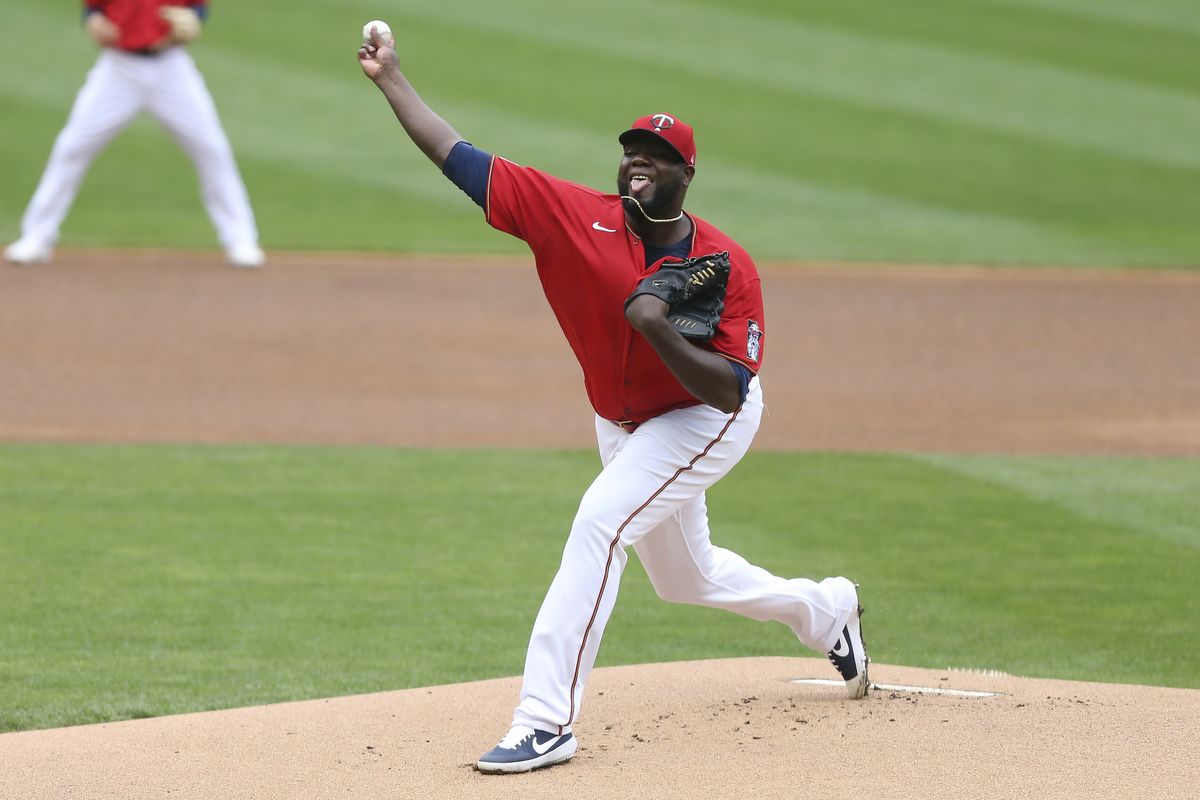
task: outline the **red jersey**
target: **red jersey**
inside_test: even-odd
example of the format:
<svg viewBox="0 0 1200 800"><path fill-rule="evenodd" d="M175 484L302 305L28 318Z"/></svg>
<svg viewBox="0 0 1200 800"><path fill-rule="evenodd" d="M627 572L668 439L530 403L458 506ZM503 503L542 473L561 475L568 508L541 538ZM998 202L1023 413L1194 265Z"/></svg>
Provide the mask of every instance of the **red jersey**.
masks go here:
<svg viewBox="0 0 1200 800"><path fill-rule="evenodd" d="M170 5L191 7L202 14L207 4L204 0L189 2L182 0L84 0L87 12L101 12L120 29L120 37L117 43L118 50L139 51L156 46L171 31L168 23L159 16L159 9Z"/></svg>
<svg viewBox="0 0 1200 800"><path fill-rule="evenodd" d="M620 197L568 182L493 156L485 212L489 225L524 240L533 252L541 284L557 320L583 370L587 393L596 414L610 420L640 423L671 410L700 403L680 384L651 346L624 318L624 302L644 277L660 268L660 261L647 267L643 242L627 227ZM756 373L762 361L765 330L760 279L752 259L738 244L706 221L689 215L695 225L690 256L729 251L731 263L724 308L716 333L706 347Z"/></svg>

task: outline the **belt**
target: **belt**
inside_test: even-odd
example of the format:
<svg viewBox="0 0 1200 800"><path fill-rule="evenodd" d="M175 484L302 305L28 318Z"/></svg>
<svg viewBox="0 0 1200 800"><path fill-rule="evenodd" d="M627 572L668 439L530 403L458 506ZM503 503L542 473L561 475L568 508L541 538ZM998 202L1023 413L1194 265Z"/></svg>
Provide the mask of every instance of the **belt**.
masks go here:
<svg viewBox="0 0 1200 800"><path fill-rule="evenodd" d="M623 420L621 421L610 421L610 422L628 433L632 433L638 428L640 423L636 423L629 420Z"/></svg>
<svg viewBox="0 0 1200 800"><path fill-rule="evenodd" d="M122 50L121 52L131 55L146 57L156 56L161 55L167 51L171 46L157 48L147 47L136 49L130 49Z"/></svg>

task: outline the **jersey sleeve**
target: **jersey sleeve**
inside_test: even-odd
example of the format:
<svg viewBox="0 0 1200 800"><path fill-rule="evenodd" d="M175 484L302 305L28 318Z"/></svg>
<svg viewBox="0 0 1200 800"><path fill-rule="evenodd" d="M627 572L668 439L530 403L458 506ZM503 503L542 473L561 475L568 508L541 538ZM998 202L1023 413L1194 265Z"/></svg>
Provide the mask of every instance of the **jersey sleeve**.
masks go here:
<svg viewBox="0 0 1200 800"><path fill-rule="evenodd" d="M499 156L492 157L485 211L487 222L496 229L524 240L536 249L541 240L563 225L565 220L574 216L571 198L575 185L533 168L521 166Z"/></svg>
<svg viewBox="0 0 1200 800"><path fill-rule="evenodd" d="M745 366L752 373L757 374L762 362L764 349L765 327L760 279L752 266L743 273L740 269L736 279L728 286L725 299L725 307L716 331L709 345L718 353Z"/></svg>

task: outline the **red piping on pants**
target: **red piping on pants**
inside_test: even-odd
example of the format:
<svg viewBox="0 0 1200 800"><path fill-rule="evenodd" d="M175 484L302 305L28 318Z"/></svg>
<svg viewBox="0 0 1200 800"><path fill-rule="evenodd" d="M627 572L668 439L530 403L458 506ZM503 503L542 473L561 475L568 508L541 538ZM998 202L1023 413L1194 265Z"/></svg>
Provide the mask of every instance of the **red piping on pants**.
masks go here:
<svg viewBox="0 0 1200 800"><path fill-rule="evenodd" d="M587 641L596 618L610 572L614 552L619 543L623 530L672 483L684 472L688 471L718 443L738 416L741 411L740 407L730 418L715 439L710 442L706 447L685 466L680 468L672 477L665 482L639 507L621 524L610 544L602 582L578 652L570 693L570 710L567 722L559 728L560 735L565 725L570 725L574 717L574 693L578 683L582 660Z"/></svg>

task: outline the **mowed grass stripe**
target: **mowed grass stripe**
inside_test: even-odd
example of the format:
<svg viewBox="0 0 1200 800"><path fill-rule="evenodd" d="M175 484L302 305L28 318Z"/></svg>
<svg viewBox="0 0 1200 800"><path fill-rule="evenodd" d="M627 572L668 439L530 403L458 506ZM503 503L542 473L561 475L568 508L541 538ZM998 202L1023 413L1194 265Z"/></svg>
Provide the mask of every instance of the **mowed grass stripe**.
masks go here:
<svg viewBox="0 0 1200 800"><path fill-rule="evenodd" d="M1200 550L1200 470L1195 460L1076 458L961 457L942 455L921 456L922 461L967 477L982 480L1020 492L1037 502L1051 502L1076 515L1108 525L1117 525L1146 536L1157 537L1175 544Z"/></svg>
<svg viewBox="0 0 1200 800"><path fill-rule="evenodd" d="M805 20L773 19L766 23L744 13L672 3L650 7L624 0L584 27L567 11L556 17L538 4L509 4L504 15L480 15L467 6L412 11L432 18L555 47L570 46L578 52L611 58L615 51L626 65L633 63L644 69L687 69L697 81L739 79L750 92L766 88L838 98L1070 144L1088 146L1157 163L1191 166L1200 165L1200 106L1193 95L1009 58L990 57L961 47L952 48L818 25ZM683 41L702 41L718 30L727 47L663 49L659 32L669 25ZM1147 118L1161 123L1147 129ZM630 17L640 20L637 26L627 25Z"/></svg>
<svg viewBox="0 0 1200 800"><path fill-rule="evenodd" d="M96 58L96 49L85 33L76 8L54 3L35 2L31 0L11 0L5 3L3 24L0 28L0 92L4 97L35 103L58 111L60 128L82 83L84 75ZM0 116L4 141L8 141L19 133L29 134L22 115L10 113ZM52 60L47 61L46 44L52 37L58 44Z"/></svg>
<svg viewBox="0 0 1200 800"><path fill-rule="evenodd" d="M972 262L1020 261L1036 251L1038 263L1107 264L1188 261L1173 254L1194 234L1190 221L1200 215L1200 170L1158 167L1088 149L986 131L971 125L944 124L933 133L926 118L815 98L804 101L804 122L785 128L789 138L782 142L780 129L743 124L763 108L783 108L790 99L773 91L729 100L720 119L703 120L703 129L718 142L740 141L738 147L700 161L692 205L757 243L765 256L781 257L790 247L808 257L860 259L886 241L906 260L938 259L938 250ZM770 198L774 214L756 213L760 199Z"/></svg>
<svg viewBox="0 0 1200 800"><path fill-rule="evenodd" d="M1047 0L1008 3L998 0L931 0L901 4L885 2L826 3L819 0L751 0L738 6L741 13L760 15L764 20L803 20L853 33L858 32L973 54L980 53L1004 59L1061 67L1079 74L1094 74L1143 84L1148 88L1200 90L1200 73L1190 68L1200 37L1200 14L1194 4L1171 11L1163 3L1121 4L1120 9L1145 9L1162 16L1163 24L1146 24L1129 15L1125 20L1094 11L1092 2L1064 3ZM702 5L724 8L720 0L691 0Z"/></svg>
<svg viewBox="0 0 1200 800"><path fill-rule="evenodd" d="M1000 5L1033 10L1049 8L1080 19L1099 19L1118 23L1125 27L1142 28L1157 34L1186 34L1200 38L1200 17L1192 0L1153 0L1149 2L1130 3L1123 0L971 0L986 5Z"/></svg>

